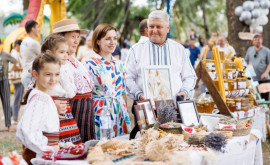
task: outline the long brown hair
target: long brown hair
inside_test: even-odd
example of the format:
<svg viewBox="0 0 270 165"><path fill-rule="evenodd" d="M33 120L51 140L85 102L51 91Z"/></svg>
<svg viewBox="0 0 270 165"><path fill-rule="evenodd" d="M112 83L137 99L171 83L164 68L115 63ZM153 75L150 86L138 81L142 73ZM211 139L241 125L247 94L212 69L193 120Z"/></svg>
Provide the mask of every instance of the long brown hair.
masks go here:
<svg viewBox="0 0 270 165"><path fill-rule="evenodd" d="M61 66L61 62L55 57L51 55L46 53L42 53L42 54L35 58L35 60L33 62L32 67L32 71L35 70L38 74L39 72L42 68L43 68L45 63L48 63L59 64L59 66ZM31 91L33 90L31 89L29 89L26 93L23 98L23 101L19 103L22 105L23 105L27 104L27 100ZM37 84L34 84L34 88L35 86Z"/></svg>

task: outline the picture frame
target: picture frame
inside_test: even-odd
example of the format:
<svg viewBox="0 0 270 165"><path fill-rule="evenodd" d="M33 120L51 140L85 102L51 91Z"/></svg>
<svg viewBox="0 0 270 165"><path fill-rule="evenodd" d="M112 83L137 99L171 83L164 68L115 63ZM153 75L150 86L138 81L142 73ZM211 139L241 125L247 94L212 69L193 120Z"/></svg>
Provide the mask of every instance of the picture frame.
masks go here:
<svg viewBox="0 0 270 165"><path fill-rule="evenodd" d="M136 101L136 105L144 105L145 114L147 125L152 125L156 123L157 119L156 114L151 103L150 99L145 99L147 100L140 101Z"/></svg>
<svg viewBox="0 0 270 165"><path fill-rule="evenodd" d="M144 105L134 105L135 115L135 116L137 120L137 125L138 123L139 129L140 131L146 128L147 124L145 114L145 110Z"/></svg>
<svg viewBox="0 0 270 165"><path fill-rule="evenodd" d="M142 68L143 88L145 98L150 99L153 106L154 105L155 105L154 101L161 100L175 100L175 97L173 93L173 83L172 78L171 67L170 66L158 65L152 65L150 66L146 66Z"/></svg>
<svg viewBox="0 0 270 165"><path fill-rule="evenodd" d="M195 102L194 100L191 100L187 101L177 101L177 104L178 110L181 116L182 122L184 125L189 126L194 124L196 127L199 123L199 117Z"/></svg>
<svg viewBox="0 0 270 165"><path fill-rule="evenodd" d="M173 99L169 99L171 100L161 100L155 101L154 100L156 109L158 109L161 104L173 104L171 105L175 106Z"/></svg>

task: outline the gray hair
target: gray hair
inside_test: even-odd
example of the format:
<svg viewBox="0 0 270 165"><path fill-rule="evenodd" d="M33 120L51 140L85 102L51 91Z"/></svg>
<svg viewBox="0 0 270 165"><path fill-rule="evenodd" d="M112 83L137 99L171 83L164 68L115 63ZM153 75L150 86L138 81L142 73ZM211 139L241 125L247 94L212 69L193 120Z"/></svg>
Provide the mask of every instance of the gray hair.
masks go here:
<svg viewBox="0 0 270 165"><path fill-rule="evenodd" d="M148 18L147 22L149 25L149 20L150 18L155 19L163 19L165 23L165 24L169 25L169 16L165 11L159 10L154 10L156 11L152 11L148 16Z"/></svg>

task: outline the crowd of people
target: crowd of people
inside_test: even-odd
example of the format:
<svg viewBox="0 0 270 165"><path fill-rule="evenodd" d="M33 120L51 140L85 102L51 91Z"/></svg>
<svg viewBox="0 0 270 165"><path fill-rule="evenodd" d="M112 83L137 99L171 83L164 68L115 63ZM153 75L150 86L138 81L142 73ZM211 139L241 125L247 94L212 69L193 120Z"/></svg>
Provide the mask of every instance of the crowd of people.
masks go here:
<svg viewBox="0 0 270 165"><path fill-rule="evenodd" d="M44 151L55 151L59 149L58 142L71 142L75 144L80 144L92 139L100 139L100 118L105 106L109 110L112 128L111 137L130 134L130 138L134 138L139 129L137 124L131 130L131 123L127 107L127 94L135 101L146 99L143 92L142 67L149 65L170 65L172 70L173 92L174 96L183 96L184 100L192 99L197 78L194 69L197 60L212 58L212 47L217 46L224 54L225 58L230 59L236 54L233 47L229 45L224 36L220 36L216 33L212 33L212 37L206 42L192 29L187 44L183 46L177 42L166 37L170 29L169 20L169 15L163 11L157 10L150 13L147 19L142 20L139 26L141 37L137 43L131 47L127 40L121 50L117 44L117 29L111 25L103 23L97 26L90 35L88 30L80 29L77 22L72 19L64 19L53 24L53 33L46 37L41 46L35 39L39 33L37 21L29 20L25 25L27 35L24 39L15 41L14 48L10 54L1 51L0 60L0 82L1 96L5 117L5 124L9 131L13 131L11 124L11 114L16 122L18 119L18 112L20 108L20 99L22 105L26 105L22 116L18 123L16 136L24 145L23 157L29 163L32 158L41 156ZM253 41L254 46L248 49L246 58L254 67L259 79L267 79L270 71L270 56L269 49L261 46L261 37L257 35ZM10 109L10 93L8 75L8 71L15 71L22 70L21 80L12 82L15 86L15 100ZM82 34L88 35L85 41L85 45L80 47L75 56ZM14 64L8 68L9 62ZM200 42L197 47L196 41ZM25 95L21 98L25 90Z"/></svg>

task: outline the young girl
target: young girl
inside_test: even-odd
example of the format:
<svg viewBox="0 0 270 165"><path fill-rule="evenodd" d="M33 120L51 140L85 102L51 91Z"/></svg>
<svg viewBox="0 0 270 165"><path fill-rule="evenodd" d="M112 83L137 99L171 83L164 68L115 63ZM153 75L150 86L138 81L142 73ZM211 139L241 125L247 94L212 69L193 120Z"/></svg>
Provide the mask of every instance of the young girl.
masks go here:
<svg viewBox="0 0 270 165"><path fill-rule="evenodd" d="M32 74L36 81L35 84L35 88L31 90L28 90L23 99L22 105L27 104L24 110L24 114L18 124L16 136L23 143L24 147L23 153L23 157L29 165L31 159L37 157L41 157L44 151L58 151L59 133L59 122L58 113L55 105L53 100L48 93L55 87L59 80L60 68L61 64L58 59L48 54L44 54L39 56L34 60L32 68Z"/></svg>
<svg viewBox="0 0 270 165"><path fill-rule="evenodd" d="M71 142L74 144L78 144L82 143L80 133L78 128L77 123L74 119L68 102L69 98L73 98L76 94L76 87L73 81L72 77L69 76L70 71L68 67L66 66L68 47L66 40L64 37L56 34L52 34L45 38L41 48L41 52L45 52L50 54L54 56L61 61L60 77L59 84L58 84L51 90L50 95L54 97L53 98L58 109L58 113L63 115L61 116L60 117L60 142Z"/></svg>

